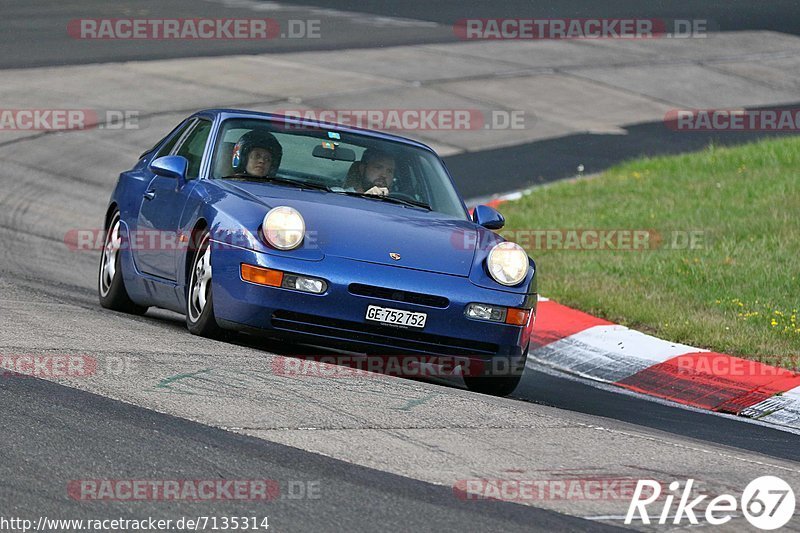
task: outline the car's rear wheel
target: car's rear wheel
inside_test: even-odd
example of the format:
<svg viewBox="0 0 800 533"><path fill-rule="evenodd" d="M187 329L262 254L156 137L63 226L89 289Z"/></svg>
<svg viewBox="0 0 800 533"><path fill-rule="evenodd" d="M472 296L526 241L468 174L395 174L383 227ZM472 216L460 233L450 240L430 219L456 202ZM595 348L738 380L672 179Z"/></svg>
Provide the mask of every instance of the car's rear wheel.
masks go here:
<svg viewBox="0 0 800 533"><path fill-rule="evenodd" d="M507 359L497 359L492 362L491 368L486 369L479 375L464 375L463 379L468 389L473 392L496 396L506 396L512 393L518 385L521 379L525 367L525 363L527 359L528 348L523 355L514 357Z"/></svg>
<svg viewBox="0 0 800 533"><path fill-rule="evenodd" d="M212 293L212 278L210 233L204 230L194 242L199 242L192 257L189 284L187 290L187 304L186 321L188 330L195 335L213 338L221 336L222 330L215 320Z"/></svg>
<svg viewBox="0 0 800 533"><path fill-rule="evenodd" d="M106 232L101 258L98 279L99 300L102 307L122 312L141 315L147 311L148 307L135 304L130 298L125 288L120 262L121 258L120 253L122 241L120 233L121 223L119 211L115 211Z"/></svg>

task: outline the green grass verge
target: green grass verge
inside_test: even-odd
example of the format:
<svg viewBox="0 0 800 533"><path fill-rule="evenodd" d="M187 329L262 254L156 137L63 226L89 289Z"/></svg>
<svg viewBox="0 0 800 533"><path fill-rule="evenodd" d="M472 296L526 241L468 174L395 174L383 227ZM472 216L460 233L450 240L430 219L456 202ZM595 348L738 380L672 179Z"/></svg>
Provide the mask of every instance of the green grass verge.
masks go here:
<svg viewBox="0 0 800 533"><path fill-rule="evenodd" d="M731 148L709 147L700 153L642 159L617 166L598 176L566 181L535 189L520 200L502 205L508 239L517 239L537 262L540 293L559 302L669 340L789 367L797 366L800 355L800 325L797 320L800 307L800 137L762 141ZM664 239L654 250L574 250L548 246L546 237L538 243L527 231L551 230L607 229L656 230ZM693 250L671 240L693 231L700 232L701 240Z"/></svg>

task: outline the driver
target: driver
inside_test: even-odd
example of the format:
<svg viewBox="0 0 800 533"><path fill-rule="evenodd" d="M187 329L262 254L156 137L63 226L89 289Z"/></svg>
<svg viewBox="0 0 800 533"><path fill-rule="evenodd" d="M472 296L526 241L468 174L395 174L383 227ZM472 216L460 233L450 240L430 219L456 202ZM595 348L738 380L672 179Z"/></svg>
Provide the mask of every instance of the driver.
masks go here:
<svg viewBox="0 0 800 533"><path fill-rule="evenodd" d="M393 185L396 164L393 155L369 147L362 155L361 160L352 166L344 184L344 188L350 188L361 193L377 195L388 195L390 189Z"/></svg>
<svg viewBox="0 0 800 533"><path fill-rule="evenodd" d="M282 158L282 147L275 137L269 132L258 130L252 130L241 137L233 148L231 164L235 173L244 174L262 178L275 177Z"/></svg>

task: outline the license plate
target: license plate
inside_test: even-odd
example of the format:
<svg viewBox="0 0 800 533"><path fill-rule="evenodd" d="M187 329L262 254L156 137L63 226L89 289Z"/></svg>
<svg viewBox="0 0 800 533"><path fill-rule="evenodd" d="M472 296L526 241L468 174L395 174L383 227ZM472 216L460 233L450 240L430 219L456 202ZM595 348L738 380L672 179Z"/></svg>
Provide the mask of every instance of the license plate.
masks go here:
<svg viewBox="0 0 800 533"><path fill-rule="evenodd" d="M365 318L369 321L373 321L388 324L405 327L424 328L428 316L424 313L401 310L370 305L367 309Z"/></svg>

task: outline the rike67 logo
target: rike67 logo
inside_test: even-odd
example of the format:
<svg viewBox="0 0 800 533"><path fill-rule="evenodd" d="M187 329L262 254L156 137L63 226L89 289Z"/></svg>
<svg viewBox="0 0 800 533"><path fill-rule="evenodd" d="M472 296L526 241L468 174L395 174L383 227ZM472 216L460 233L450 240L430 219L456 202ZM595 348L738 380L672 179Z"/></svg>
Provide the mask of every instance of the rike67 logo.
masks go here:
<svg viewBox="0 0 800 533"><path fill-rule="evenodd" d="M648 526L651 522L650 512L658 512L652 519L661 526L671 522L675 525L681 524L685 518L692 525L699 524L698 516L711 525L723 525L739 514L738 508L752 526L764 530L774 530L786 525L793 515L795 508L795 496L791 486L782 479L775 476L762 476L750 482L743 491L740 502L731 494L721 494L706 502L707 495L701 495L691 500L694 480L689 478L681 490L681 482L675 481L668 485L669 491L663 499L663 507L657 508L660 504L653 505L662 495L661 483L653 480L638 480L624 523L630 525L635 519ZM705 504L704 513L700 510Z"/></svg>

